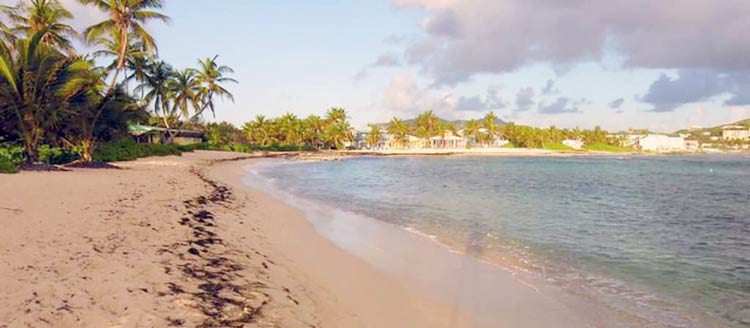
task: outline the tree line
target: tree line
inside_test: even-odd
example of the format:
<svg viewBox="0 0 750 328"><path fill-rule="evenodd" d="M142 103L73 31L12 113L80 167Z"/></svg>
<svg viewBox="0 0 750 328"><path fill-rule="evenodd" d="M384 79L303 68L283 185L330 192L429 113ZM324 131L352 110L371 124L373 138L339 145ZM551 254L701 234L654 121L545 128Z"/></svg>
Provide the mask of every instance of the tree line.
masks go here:
<svg viewBox="0 0 750 328"><path fill-rule="evenodd" d="M167 128L164 143L170 143L175 133L172 129L195 125L206 111L214 112L217 99L234 99L225 85L237 82L227 75L234 73L230 67L218 64L216 57L199 60L197 68L175 69L159 58L156 41L143 25L151 21L169 22L170 18L157 10L163 8L164 0L77 0L82 4L95 8L106 14L106 19L79 32L66 23L75 17L59 0L21 0L14 6L0 6L0 27L0 135L6 140L17 140L23 144L26 161L30 164L38 161L40 145L50 145L77 148L82 161L92 161L92 153L98 143L127 135L127 123L141 121L159 124ZM81 40L96 50L92 53L80 54L73 46L73 40Z"/></svg>

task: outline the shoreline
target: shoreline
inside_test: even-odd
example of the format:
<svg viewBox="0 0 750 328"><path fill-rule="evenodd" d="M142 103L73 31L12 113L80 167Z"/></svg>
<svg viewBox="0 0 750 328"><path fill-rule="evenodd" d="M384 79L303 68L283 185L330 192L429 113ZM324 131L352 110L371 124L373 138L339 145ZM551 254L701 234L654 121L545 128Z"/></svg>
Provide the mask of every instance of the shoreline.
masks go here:
<svg viewBox="0 0 750 328"><path fill-rule="evenodd" d="M592 304L551 290L534 291L506 272L463 254L451 254L446 248L405 229L376 222L336 218L327 227L339 229L361 248L344 247L325 233L306 212L261 189L246 186L244 166L261 161L284 161L237 153L200 151L179 156L153 157L115 164L122 170L75 169L65 172L26 172L0 179L0 211L4 228L0 233L0 289L9 291L0 302L0 328L28 325L44 327L159 326L236 326L243 325L297 327L495 327L499 325L534 327L610 326L622 317L605 309L590 310ZM298 154L274 154L276 158L306 159Z"/></svg>
<svg viewBox="0 0 750 328"><path fill-rule="evenodd" d="M368 263L411 287L440 301L474 298L482 300L471 304L452 304L458 309L470 312L477 327L494 327L512 322L516 326L542 327L607 326L637 327L647 325L651 327L665 327L682 326L689 327L724 326L700 313L672 304L658 310L636 302L632 304L612 297L617 295L595 295L585 285L573 288L569 284L550 283L542 268L533 263L528 263L505 250L492 253L476 252L435 235L413 228L386 222L366 215L344 211L290 194L275 185L258 186L256 182L250 187L270 194L290 205L299 208L317 208L311 211L306 209L307 218L320 233L340 247L361 258L366 259ZM519 302L515 306L516 313L507 313L508 305L492 298L510 292ZM517 315L529 309L555 314L535 322L524 321L535 314ZM461 280L460 292L442 290L434 286L454 283ZM462 272L452 272L444 268L446 262L462 267ZM482 313L470 308L492 307L492 312ZM575 271L583 279L595 279L593 275ZM292 162L272 160L271 167ZM543 295L544 301L533 298L534 294ZM432 284L420 284L423 279L431 280ZM635 294L642 294L644 290L632 289ZM320 215L334 217L333 219L320 219ZM610 281L609 277L597 277L602 281ZM601 303L605 298L616 303ZM252 170L255 176L263 176L258 171ZM471 272L471 277L464 276L465 272ZM475 279L482 282L467 282ZM389 254L385 258L379 254ZM661 320L671 317L667 322ZM256 163L248 166L263 165Z"/></svg>

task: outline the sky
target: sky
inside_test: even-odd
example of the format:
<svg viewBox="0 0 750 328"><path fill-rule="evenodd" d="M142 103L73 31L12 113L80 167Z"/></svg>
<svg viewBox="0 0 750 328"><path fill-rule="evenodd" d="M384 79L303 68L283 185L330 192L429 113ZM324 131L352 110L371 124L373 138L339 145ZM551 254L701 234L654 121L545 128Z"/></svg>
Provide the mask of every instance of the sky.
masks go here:
<svg viewBox="0 0 750 328"><path fill-rule="evenodd" d="M695 125L712 126L750 117L750 1L744 0L568 0L318 0L314 1L192 0L167 0L163 11L173 19L170 24L148 24L157 41L160 57L178 68L197 65L197 59L219 55L219 62L233 67L239 84L229 86L236 101L219 103L215 119L240 125L258 115L277 116L290 112L302 116L322 114L330 107L345 107L355 127L364 128L368 123L385 122L393 117L410 118L428 109L445 119L476 119L491 111L504 120L530 125L590 128L597 125L610 130L641 128L667 132ZM80 28L100 20L102 14L73 0L61 0L78 16L73 25Z"/></svg>

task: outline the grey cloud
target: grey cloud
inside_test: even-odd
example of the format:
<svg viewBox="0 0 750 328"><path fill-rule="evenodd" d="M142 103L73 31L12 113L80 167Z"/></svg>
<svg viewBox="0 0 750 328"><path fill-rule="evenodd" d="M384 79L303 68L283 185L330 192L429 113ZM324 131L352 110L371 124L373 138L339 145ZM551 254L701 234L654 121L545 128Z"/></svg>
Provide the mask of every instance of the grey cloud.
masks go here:
<svg viewBox="0 0 750 328"><path fill-rule="evenodd" d="M651 111L658 112L669 112L684 104L706 100L709 98L722 92L723 89L720 75L713 71L697 70L681 70L677 78L673 79L664 74L651 84L646 95L638 99L653 106Z"/></svg>
<svg viewBox="0 0 750 328"><path fill-rule="evenodd" d="M608 105L611 109L618 109L624 104L625 100L624 98L619 98L610 102Z"/></svg>
<svg viewBox="0 0 750 328"><path fill-rule="evenodd" d="M435 79L435 84L452 85L465 81L475 74L508 72L530 63L547 62L560 67L585 61L597 61L603 58L604 48L614 50L627 67L680 69L685 68L726 71L750 69L750 13L750 1L740 0L707 1L703 0L614 0L610 1L508 0L441 1L429 0L390 0L397 5L418 5L427 10L428 18L423 26L426 36L421 40L414 41L405 51L409 60Z"/></svg>
<svg viewBox="0 0 750 328"><path fill-rule="evenodd" d="M530 87L520 89L516 96L515 104L517 108L516 111L526 111L536 104L534 99L535 95L534 89Z"/></svg>
<svg viewBox="0 0 750 328"><path fill-rule="evenodd" d="M558 93L556 92L560 91L555 88L555 81L551 79L549 79L541 90L543 95Z"/></svg>
<svg viewBox="0 0 750 328"><path fill-rule="evenodd" d="M456 38L462 36L462 28L460 19L453 10L446 10L438 13L426 21L423 28L431 35L452 37Z"/></svg>
<svg viewBox="0 0 750 328"><path fill-rule="evenodd" d="M684 104L704 101L716 96L726 94L730 96L723 104L733 106L750 105L750 78L747 71L727 72L722 72L711 70L679 70L677 78L673 79L663 74L651 84L647 93L638 99L653 106L652 111L659 112L669 112Z"/></svg>
<svg viewBox="0 0 750 328"><path fill-rule="evenodd" d="M559 97L554 103L548 104L540 103L538 109L539 113L546 114L553 114L574 113L579 112L578 106L581 102L585 103L588 100L582 100L579 102L572 101L571 99L564 97Z"/></svg>
<svg viewBox="0 0 750 328"><path fill-rule="evenodd" d="M457 102L455 110L459 111L482 111L494 109L501 109L506 107L507 103L503 101L499 94L499 87L490 87L488 90L487 95L484 100L481 96L464 97L460 97Z"/></svg>
<svg viewBox="0 0 750 328"><path fill-rule="evenodd" d="M391 67L400 66L401 64L400 60L399 59L396 55L392 54L382 54L369 66L378 67Z"/></svg>
<svg viewBox="0 0 750 328"><path fill-rule="evenodd" d="M353 76L352 77L353 80L356 81L360 81L366 78L368 74L366 69L362 69Z"/></svg>

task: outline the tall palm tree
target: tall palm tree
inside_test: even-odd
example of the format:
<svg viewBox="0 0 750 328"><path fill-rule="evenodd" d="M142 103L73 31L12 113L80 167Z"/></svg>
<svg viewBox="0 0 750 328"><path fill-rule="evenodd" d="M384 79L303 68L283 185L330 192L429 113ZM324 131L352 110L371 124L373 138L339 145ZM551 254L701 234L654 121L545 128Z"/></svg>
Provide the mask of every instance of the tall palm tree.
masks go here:
<svg viewBox="0 0 750 328"><path fill-rule="evenodd" d="M144 82L137 86L135 92L141 92L145 91L144 102L148 104L153 102L153 110L156 115L160 115L168 133L169 141L172 136L169 120L173 113L170 107L171 94L170 83L174 74L172 67L168 64L162 61L157 61L151 63L147 68Z"/></svg>
<svg viewBox="0 0 750 328"><path fill-rule="evenodd" d="M153 10L163 8L163 0L79 0L82 4L92 5L108 14L108 19L87 28L84 32L85 41L92 43L106 35L117 35L120 39L120 47L116 57L117 58L114 72L108 93L113 92L119 75L124 69L128 59L128 49L132 40L131 36L136 37L147 51L155 52L157 48L154 38L145 30L144 23L153 20L159 20L163 22L170 22L168 16Z"/></svg>
<svg viewBox="0 0 750 328"><path fill-rule="evenodd" d="M224 75L235 73L232 68L228 66L217 64L218 55L211 58L207 58L203 60L199 60L199 67L196 78L201 85L200 90L200 95L202 99L202 105L188 121L191 121L202 115L207 108L215 115L215 107L214 98L218 97L222 99L226 98L234 102L233 94L223 86L228 83L239 83L234 79Z"/></svg>
<svg viewBox="0 0 750 328"><path fill-rule="evenodd" d="M7 11L9 19L13 24L10 30L15 33L23 35L29 38L33 35L42 31L46 31L41 41L44 44L71 54L74 52L70 39L75 38L78 33L70 26L61 21L75 18L73 14L69 11L57 0L29 0L27 1L19 2L18 6L12 8Z"/></svg>

